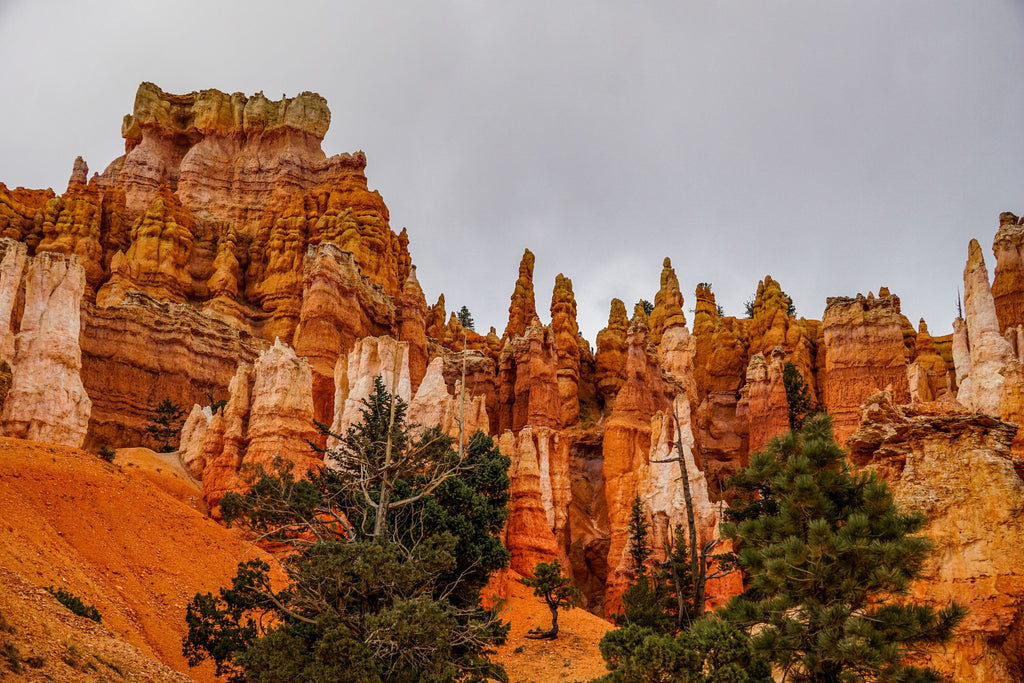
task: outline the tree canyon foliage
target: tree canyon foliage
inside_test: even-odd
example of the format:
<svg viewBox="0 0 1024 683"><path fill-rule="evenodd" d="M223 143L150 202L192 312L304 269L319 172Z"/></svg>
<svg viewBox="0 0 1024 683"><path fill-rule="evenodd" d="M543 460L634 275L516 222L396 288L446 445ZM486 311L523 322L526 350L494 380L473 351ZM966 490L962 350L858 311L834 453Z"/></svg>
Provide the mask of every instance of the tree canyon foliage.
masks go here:
<svg viewBox="0 0 1024 683"><path fill-rule="evenodd" d="M508 514L508 461L485 434L475 433L462 456L452 447L452 438L430 429L416 435L405 420L406 403L386 390L378 377L372 395L364 401L363 421L349 428L325 459L329 466L298 480L286 467L276 472L253 471L248 492L226 494L220 506L226 522L244 525L264 539L292 549L279 557L287 584L276 589L269 565L256 559L242 564L231 588L195 597L188 609L189 634L183 646L193 664L211 657L219 671L238 681L434 681L502 679L502 669L484 656L490 646L502 640L508 628L479 604L480 591L493 571L508 565L508 554L497 538Z"/></svg>

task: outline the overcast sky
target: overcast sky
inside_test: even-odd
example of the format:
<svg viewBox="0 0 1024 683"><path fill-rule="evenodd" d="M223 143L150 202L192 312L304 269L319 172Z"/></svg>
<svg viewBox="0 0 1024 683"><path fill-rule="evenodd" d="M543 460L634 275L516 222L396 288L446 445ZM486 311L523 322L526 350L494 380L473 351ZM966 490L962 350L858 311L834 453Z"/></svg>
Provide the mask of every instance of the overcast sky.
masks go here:
<svg viewBox="0 0 1024 683"><path fill-rule="evenodd" d="M323 145L326 154L365 150L370 187L380 190L391 212L392 229L409 228L411 254L429 302L444 291L450 312L465 303L483 332L492 324L502 332L522 250L535 252L538 307L546 320L555 273L572 278L583 332L591 342L606 322L610 298L654 300L663 257L672 257L689 310L696 282L710 281L727 314L741 315L760 278L770 273L794 299L799 314L820 319L827 298L890 287L913 322L925 316L934 335L949 333L970 237L978 237L993 268L990 247L1002 211L1024 212L1024 1L943 0L586 2L446 0L426 2L51 2L0 0L0 180L12 186L65 188L76 154L98 172L124 151L119 126L143 80L176 94L207 88L277 97L312 89L328 99L333 121Z"/></svg>

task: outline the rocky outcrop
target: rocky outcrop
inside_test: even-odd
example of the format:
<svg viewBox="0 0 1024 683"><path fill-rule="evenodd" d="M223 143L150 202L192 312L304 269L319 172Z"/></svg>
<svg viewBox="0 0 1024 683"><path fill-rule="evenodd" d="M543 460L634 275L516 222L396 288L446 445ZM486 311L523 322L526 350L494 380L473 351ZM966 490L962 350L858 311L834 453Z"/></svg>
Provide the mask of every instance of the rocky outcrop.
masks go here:
<svg viewBox="0 0 1024 683"><path fill-rule="evenodd" d="M969 370L961 365L957 367L959 389L957 398L960 403L972 410L995 416L1000 415L999 405L1005 382L1004 370L1013 358L1012 347L1001 334L995 305L982 252L977 240L971 240L964 275L964 307L970 363Z"/></svg>
<svg viewBox="0 0 1024 683"><path fill-rule="evenodd" d="M508 338L512 336L522 336L537 315L533 285L534 255L530 250L526 249L520 262L519 273L511 298L509 310L509 320L503 338Z"/></svg>
<svg viewBox="0 0 1024 683"><path fill-rule="evenodd" d="M423 379L409 404L408 415L408 423L424 428L437 427L457 440L459 435L459 421L464 419L464 433L466 440L479 430L488 433L490 428L485 396L469 394L468 390L464 396L461 391L461 382L456 384L453 395L449 393L444 374L444 358L435 358L429 365Z"/></svg>
<svg viewBox="0 0 1024 683"><path fill-rule="evenodd" d="M244 486L245 476L241 465L272 470L281 463L291 467L297 478L322 463L309 444L317 435L313 420L312 381L309 364L286 345L277 342L261 354L253 366L240 365L230 385L230 397L223 411L212 418L206 430L200 459L204 461L203 480L204 498L213 509L226 491Z"/></svg>
<svg viewBox="0 0 1024 683"><path fill-rule="evenodd" d="M939 355L936 345L929 332L923 317L919 323L919 328L915 343L916 351L915 361L908 366L908 380L911 402L926 402L938 400L947 394L950 388L950 383L946 360Z"/></svg>
<svg viewBox="0 0 1024 683"><path fill-rule="evenodd" d="M228 386L239 364L251 364L268 344L233 326L201 314L190 305L159 302L143 294L130 291L120 305L104 308L84 305L82 315L82 381L94 404L85 446L91 448L104 444L117 447L152 443L144 428L152 421L152 409L166 398L183 407L228 398Z"/></svg>
<svg viewBox="0 0 1024 683"><path fill-rule="evenodd" d="M294 341L296 353L309 359L313 373L314 400L317 419L327 424L333 418L335 386L334 371L340 357L345 356L355 347L357 340L365 337L391 334L395 327L396 312L393 300L362 274L352 254L331 243L323 243L309 248L304 258L302 300Z"/></svg>
<svg viewBox="0 0 1024 683"><path fill-rule="evenodd" d="M1 238L0 243L0 360L12 362L14 358L17 323L14 318L15 307L17 303L27 256L27 248L25 244L9 238Z"/></svg>
<svg viewBox="0 0 1024 683"><path fill-rule="evenodd" d="M525 426L559 428L561 424L563 405L558 382L558 354L554 329L542 325L535 315L533 321L523 334L507 337L499 359L497 383L498 421L500 432L509 429L517 432Z"/></svg>
<svg viewBox="0 0 1024 683"><path fill-rule="evenodd" d="M921 578L912 586L912 598L942 608L954 600L970 609L951 646L924 655L927 663L955 681L1024 681L1024 548L1019 541L1024 534L1024 483L1014 471L1009 450L1016 428L984 414L937 413L894 404L891 393L870 397L863 409L861 425L848 441L853 462L876 470L891 486L896 501L903 510L923 513L929 518L924 534L933 545Z"/></svg>
<svg viewBox="0 0 1024 683"><path fill-rule="evenodd" d="M999 216L1000 226L992 244L996 262L991 290L1001 333L1009 328L1024 325L1024 228L1017 216L1009 212L1004 212Z"/></svg>
<svg viewBox="0 0 1024 683"><path fill-rule="evenodd" d="M580 359L579 330L576 318L576 303L572 288L572 281L558 273L555 283L550 310L551 316L551 325L557 357L557 382L560 401L560 425L567 427L578 423L580 412L579 395L580 373Z"/></svg>
<svg viewBox="0 0 1024 683"><path fill-rule="evenodd" d="M408 405L412 398L411 382L409 371L408 343L397 341L389 337L368 337L358 341L349 353L338 358L334 374L336 390L334 402L335 412L331 430L334 434L344 435L351 426L361 421L364 408L363 401L372 394L376 378L381 378L387 391L396 395ZM334 441L330 440L328 445L333 445Z"/></svg>
<svg viewBox="0 0 1024 683"><path fill-rule="evenodd" d="M211 406L202 407L197 404L194 404L181 429L178 452L181 462L191 475L200 480L206 465L203 449L203 443L213 417L213 412Z"/></svg>
<svg viewBox="0 0 1024 683"><path fill-rule="evenodd" d="M192 280L189 268L194 240L195 220L190 211L183 208L168 186L164 186L155 195L144 213L133 223L130 234L130 246L126 254L119 252L113 256L110 264L111 278L97 292L97 305L103 307L121 304L127 291L140 291L157 299L178 302L184 302L192 293Z"/></svg>
<svg viewBox="0 0 1024 683"><path fill-rule="evenodd" d="M617 394L625 380L625 372L627 356L627 334L629 323L624 303L618 299L612 299L607 327L597 334L596 345L594 380L598 399L609 411Z"/></svg>
<svg viewBox="0 0 1024 683"><path fill-rule="evenodd" d="M81 327L80 307L85 288L85 272L75 257L45 251L28 260L24 273L24 305L12 363L13 377L0 417L0 430L7 436L81 447L87 431L92 404L81 380L82 356L79 338ZM17 248L11 248L7 253L16 259Z"/></svg>
<svg viewBox="0 0 1024 683"><path fill-rule="evenodd" d="M417 390L427 371L428 357L428 346L426 330L428 311L425 297L417 278L415 266L411 266L409 274L404 284L397 305L400 322L398 328L398 338L409 343L410 365L410 378L413 391Z"/></svg>
<svg viewBox="0 0 1024 683"><path fill-rule="evenodd" d="M655 297L654 306L649 319L649 341L654 344L659 344L666 329L686 325L686 320L683 311L683 297L681 293L677 276L671 264L671 260L666 257L663 262L663 267L660 278L660 287Z"/></svg>
<svg viewBox="0 0 1024 683"><path fill-rule="evenodd" d="M824 342L826 379L823 388L824 406L833 417L836 438L841 443L855 430L859 420L859 407L865 399L881 390L891 387L896 403L907 403L910 398L907 376L907 363L899 298L893 295L876 297L869 294L868 298L858 294L856 298L830 297L822 320Z"/></svg>
<svg viewBox="0 0 1024 683"><path fill-rule="evenodd" d="M640 309L635 315L629 329L626 380L619 391L612 412L605 425L602 448L603 458L603 475L610 537L607 563L610 587L622 585L613 578L619 570L628 540L628 525L630 510L639 489L639 474L641 466L650 459L652 419L656 413L670 411L675 391L663 381L657 357L648 350L648 327ZM605 611L617 609L619 591L613 590L606 598Z"/></svg>
<svg viewBox="0 0 1024 683"><path fill-rule="evenodd" d="M783 374L786 357L783 347L774 347L767 359L760 353L752 355L748 364L746 375L746 384L741 390L741 398L737 408L737 420L748 424L748 445L750 452L757 452L774 436L784 432L790 428L788 416L788 403L783 378Z"/></svg>
<svg viewBox="0 0 1024 683"><path fill-rule="evenodd" d="M568 457L552 441L558 438L556 432L546 428L534 429L527 426L516 435L511 431L504 432L499 441L499 449L511 458L510 475L511 510L504 532L504 541L511 553L513 570L524 575L531 575L535 564L564 556L564 544L559 544L557 537L564 531L569 492Z"/></svg>

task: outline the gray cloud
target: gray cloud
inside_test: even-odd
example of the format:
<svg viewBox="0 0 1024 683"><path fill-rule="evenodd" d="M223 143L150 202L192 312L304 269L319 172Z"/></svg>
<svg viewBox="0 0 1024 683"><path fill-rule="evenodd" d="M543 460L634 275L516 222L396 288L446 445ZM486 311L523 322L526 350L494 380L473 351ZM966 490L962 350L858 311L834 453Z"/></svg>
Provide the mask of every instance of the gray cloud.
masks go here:
<svg viewBox="0 0 1024 683"><path fill-rule="evenodd" d="M768 272L793 296L800 314L820 318L826 296L875 291L884 284L900 295L909 318L926 317L934 334L949 331L969 238L989 244L1001 210L1024 212L1024 78L1024 8L1019 2L705 2L327 3L38 3L10 0L0 4L0 82L5 102L0 129L0 181L62 190L76 154L98 171L123 151L118 128L140 81L151 80L172 93L211 87L273 96L313 89L328 98L334 120L323 147L328 154L359 149L367 151L369 183L384 194L395 230L408 226L413 257L429 300L445 291L450 310L468 304L479 326L502 329L519 259L525 246L536 252L538 308L545 312L556 272L572 277L583 331L592 340L607 318L609 298L653 298L663 256L672 257L690 307L695 283L710 280L727 313L736 314Z"/></svg>

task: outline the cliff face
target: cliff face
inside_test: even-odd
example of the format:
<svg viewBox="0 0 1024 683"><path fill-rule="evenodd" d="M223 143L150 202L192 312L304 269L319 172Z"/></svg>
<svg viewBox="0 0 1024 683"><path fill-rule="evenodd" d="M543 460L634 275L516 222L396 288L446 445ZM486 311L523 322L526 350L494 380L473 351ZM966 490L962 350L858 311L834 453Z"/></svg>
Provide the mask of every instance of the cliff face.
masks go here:
<svg viewBox="0 0 1024 683"><path fill-rule="evenodd" d="M573 282L560 273L553 282L548 324L536 308L533 254L526 249L514 278L504 333L478 334L446 311L443 293L429 306L409 257L408 234L392 232L384 199L368 188L362 152L327 157L319 147L331 119L325 101L311 92L277 101L211 90L175 96L143 83L122 129L126 153L90 179L85 161L77 159L64 194L0 186L0 429L19 436L87 446L145 444L153 407L165 398L192 409L182 437L181 457L214 506L226 490L244 485L241 465L286 455L298 469L322 466L305 440L323 441L311 428L314 418L340 431L360 419L360 404L378 375L409 404L410 420L457 435L459 420L494 435L512 461L512 511L504 536L517 571L527 572L539 561L560 557L584 594L586 608L605 615L617 609L632 571L625 560L629 507L638 496L651 517L657 553L673 526L683 521L677 440L693 490L701 540L713 538L728 476L789 423L782 368L792 362L806 382L812 399L832 413L840 440L851 436L862 463L883 470L921 455L928 480L951 486L937 453L949 451L950 462L984 451L1024 472L1024 435L1010 436L992 420L1024 422L1024 232L1014 214L1002 214L994 245L996 269L991 288L980 245L972 241L965 270L965 311L949 337L933 338L922 320L915 330L889 291L829 299L820 321L797 317L779 281L763 277L745 319L721 315L710 283L695 286L691 331L678 274L665 258L650 313L615 299L594 347L580 336ZM961 659L972 666L993 651L991 675L1017 666L1006 645L1020 642L1020 618L998 614L978 625ZM934 601L972 577L999 592L1010 571L995 561L986 569L942 569L921 584L921 596ZM1002 549L1007 541L974 519L961 538ZM1012 492L998 505L985 503L985 513L1013 530ZM986 502L1013 481L962 483ZM861 404L888 387L894 407L874 410L864 419ZM947 562L961 542L933 526ZM708 598L719 600L738 588L732 580L717 584ZM939 502L934 514L954 525L951 503ZM885 434L869 449L871 423ZM993 468L973 459L956 467ZM906 491L925 484L892 480ZM992 417L960 416L964 408ZM221 411L208 404L228 400Z"/></svg>
<svg viewBox="0 0 1024 683"><path fill-rule="evenodd" d="M924 534L934 544L922 576L912 587L913 599L941 608L954 599L971 610L951 646L925 656L929 664L957 681L1024 681L1024 550L1020 542L1024 529L1024 483L1014 470L1009 448L1017 427L980 413L941 413L894 405L891 392L870 397L863 410L862 423L849 442L853 462L875 470L890 483L900 508L925 513L929 521Z"/></svg>

